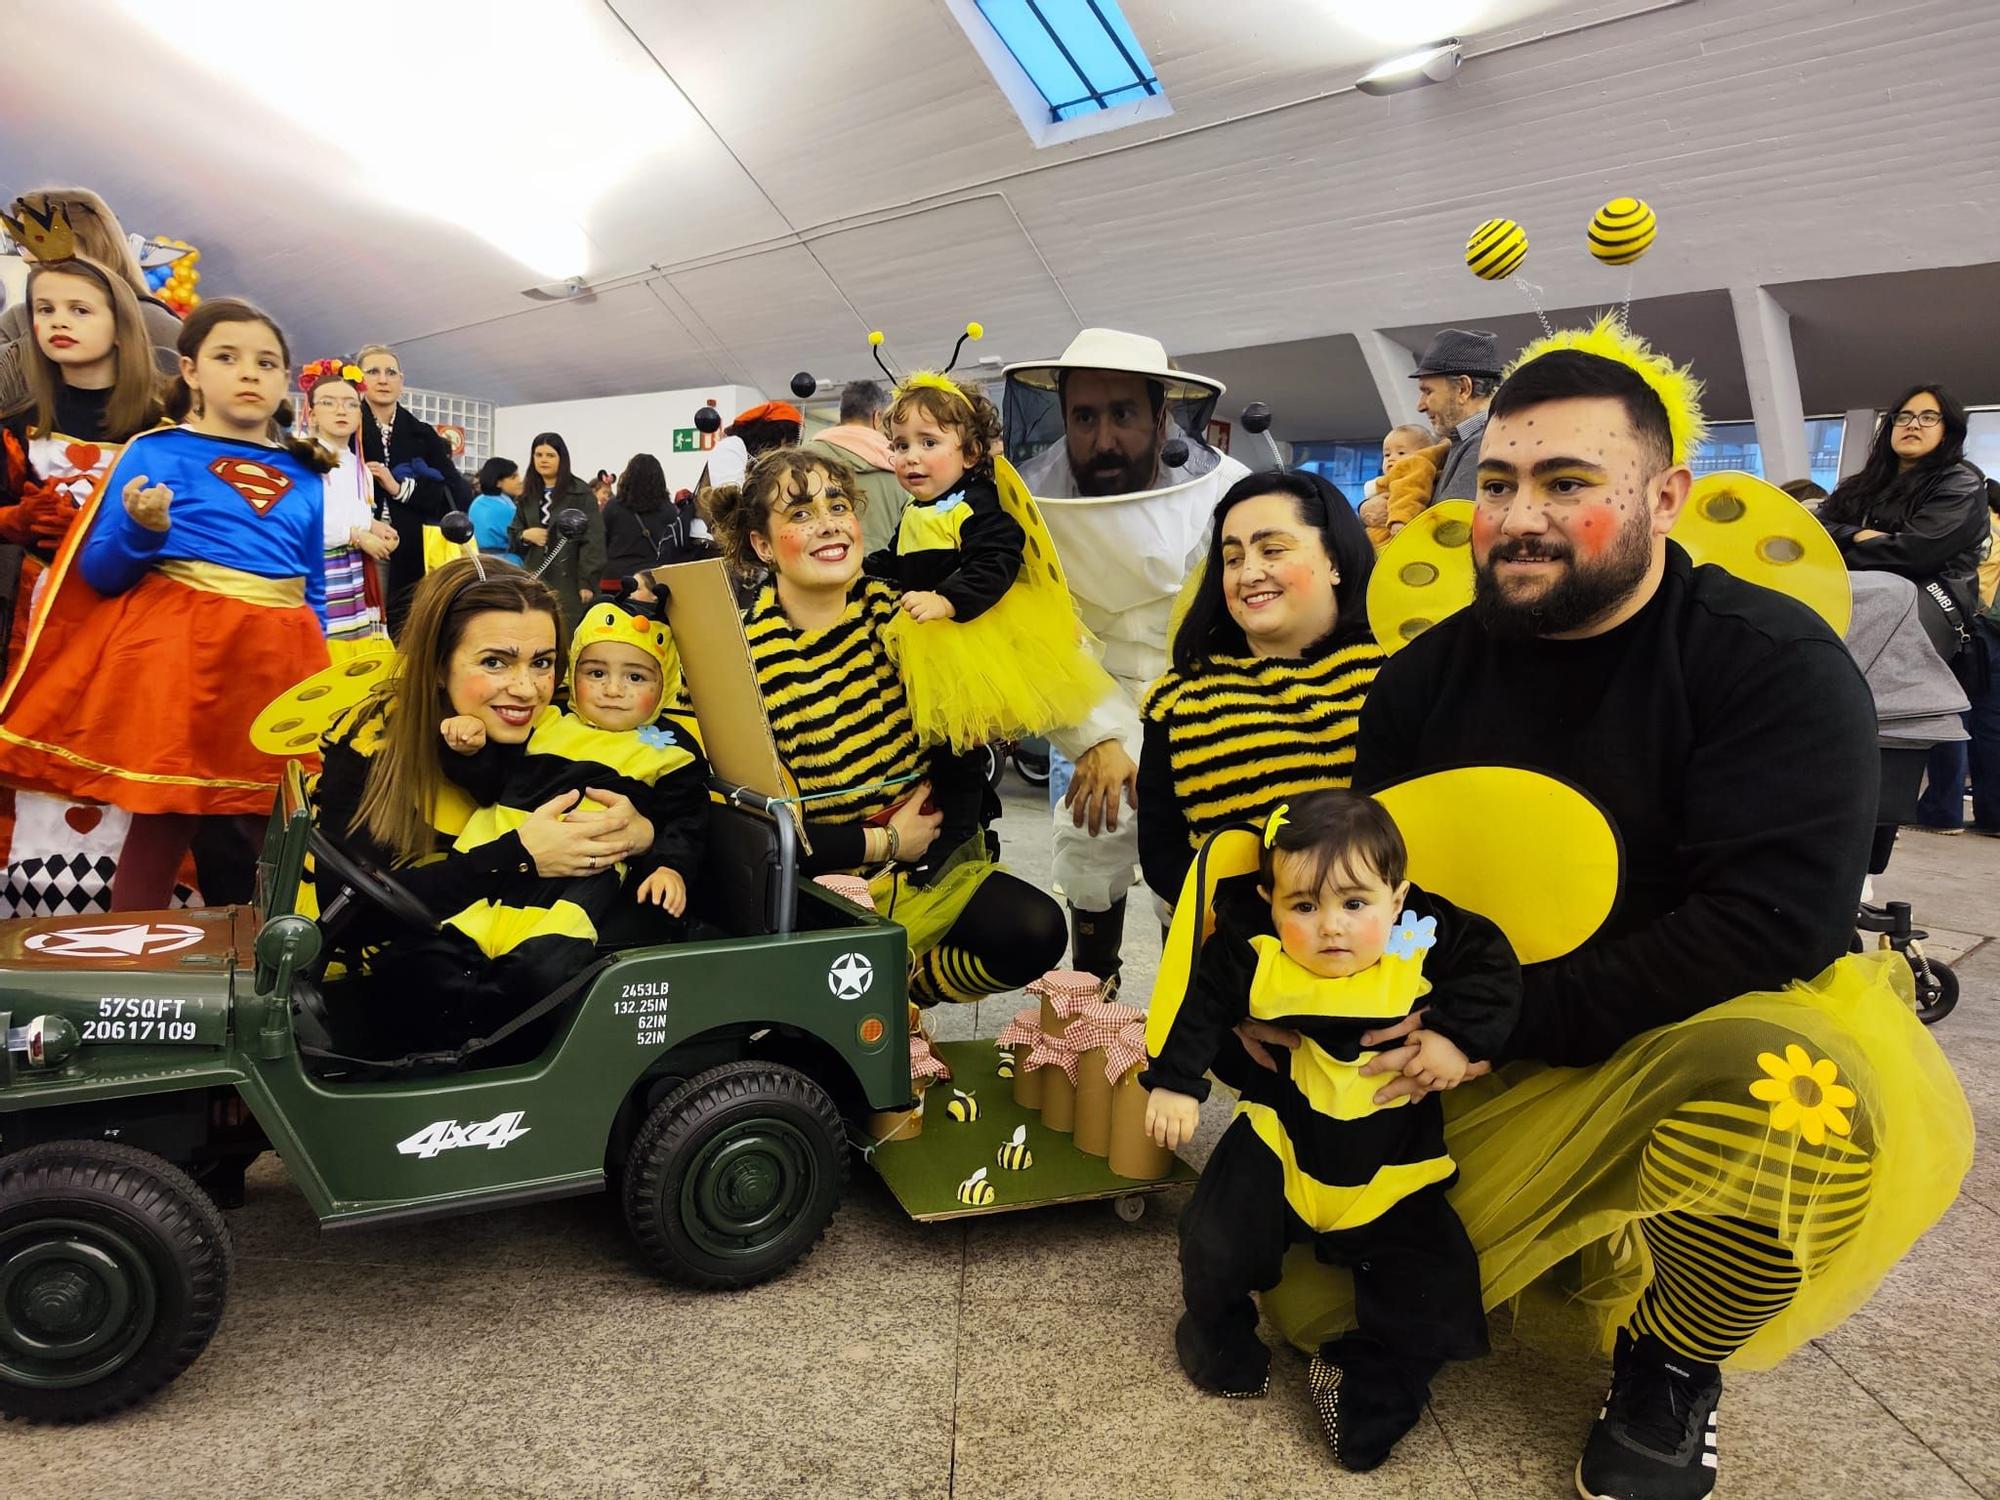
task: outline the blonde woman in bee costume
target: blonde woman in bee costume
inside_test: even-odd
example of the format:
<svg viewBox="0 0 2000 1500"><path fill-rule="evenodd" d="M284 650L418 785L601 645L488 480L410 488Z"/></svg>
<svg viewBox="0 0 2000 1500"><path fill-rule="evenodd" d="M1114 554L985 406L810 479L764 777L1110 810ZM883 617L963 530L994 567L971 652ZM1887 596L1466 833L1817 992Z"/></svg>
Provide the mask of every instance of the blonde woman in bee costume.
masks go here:
<svg viewBox="0 0 2000 1500"><path fill-rule="evenodd" d="M1610 1391L1576 1471L1583 1495L1688 1500L1714 1487L1723 1364L1763 1367L1841 1323L1953 1199L1970 1161L1971 1117L1951 1068L1913 1013L1909 970L1896 954L1846 955L1873 830L1880 773L1872 696L1837 633L1803 603L1691 558L1669 535L1687 502L1700 419L1693 379L1609 318L1593 329L1560 332L1524 351L1490 404L1471 529L1474 603L1418 635L1381 669L1362 712L1355 785L1377 787L1422 768L1511 763L1571 780L1604 807L1624 844L1625 892L1609 921L1571 953L1524 968L1522 1012L1495 1076L1456 1095L1445 1137L1463 1175L1451 1198L1481 1257L1487 1306L1520 1298L1559 1265L1614 1360ZM1312 1348L1349 1318L1346 1293L1297 1258L1263 1307L1294 1341ZM1372 1072L1402 1074L1415 1055L1408 1038L1384 1037ZM1388 1077L1384 1096L1430 1091L1419 1078Z"/></svg>
<svg viewBox="0 0 2000 1500"><path fill-rule="evenodd" d="M1179 1229L1185 1311L1174 1336L1182 1368L1199 1388L1237 1398L1263 1395L1270 1362L1251 1295L1277 1284L1287 1244L1311 1243L1319 1260L1352 1268L1359 1326L1315 1352L1310 1375L1316 1407L1338 1463L1354 1471L1375 1468L1423 1412L1430 1380L1445 1360L1482 1356L1488 1349L1475 1252L1443 1193L1457 1171L1445 1147L1443 1110L1436 1098L1375 1103L1378 1081L1361 1073L1369 1034L1422 1010L1414 1075L1448 1084L1461 1078L1469 1061L1496 1057L1513 1026L1519 1005L1520 968L1494 924L1410 885L1403 837L1380 803L1343 789L1310 793L1269 815L1256 872L1214 879L1225 852L1212 842L1191 871L1182 903L1214 911L1215 931L1199 944L1185 996L1174 995L1166 974L1148 1018L1147 1131L1168 1150L1192 1137L1209 1086L1205 1076L1242 1020L1294 1028L1301 1040L1274 1071L1250 1069L1234 1119L1205 1168Z"/></svg>

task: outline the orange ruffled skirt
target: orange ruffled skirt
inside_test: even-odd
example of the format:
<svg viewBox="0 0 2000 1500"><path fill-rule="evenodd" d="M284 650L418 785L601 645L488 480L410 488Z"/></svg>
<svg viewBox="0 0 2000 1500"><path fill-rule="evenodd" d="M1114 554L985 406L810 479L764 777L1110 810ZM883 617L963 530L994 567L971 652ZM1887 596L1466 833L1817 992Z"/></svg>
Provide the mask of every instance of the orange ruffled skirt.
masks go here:
<svg viewBox="0 0 2000 1500"><path fill-rule="evenodd" d="M106 802L136 813L234 814L267 812L286 762L251 746L250 724L268 703L330 662L317 616L306 605L262 605L186 584L154 571L122 595L105 599L74 572L62 579L0 709L0 781L76 801Z"/></svg>

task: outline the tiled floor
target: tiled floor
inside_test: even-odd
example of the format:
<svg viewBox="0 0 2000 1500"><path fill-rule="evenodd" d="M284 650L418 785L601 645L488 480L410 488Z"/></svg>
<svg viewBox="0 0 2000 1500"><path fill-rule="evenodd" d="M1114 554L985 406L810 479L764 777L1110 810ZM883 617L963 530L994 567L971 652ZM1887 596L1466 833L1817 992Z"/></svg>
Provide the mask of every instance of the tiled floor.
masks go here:
<svg viewBox="0 0 2000 1500"><path fill-rule="evenodd" d="M1168 1337L1178 1308L1172 1223L1182 1195L1168 1195L1130 1227L1100 1204L934 1227L911 1225L864 1170L819 1252L778 1282L740 1295L683 1293L647 1276L606 1198L322 1241L278 1162L266 1159L233 1223L240 1259L228 1317L207 1355L159 1400L119 1419L86 1429L0 1428L0 1500L152 1500L156 1497L556 1497L695 1496L929 1497L1130 1496L1561 1497L1604 1384L1603 1368L1519 1348L1501 1330L1495 1355L1441 1376L1427 1420L1376 1475L1356 1478L1330 1468L1303 1392L1303 1362L1281 1351L1269 1400L1243 1403L1201 1398L1177 1372ZM1723 1497L2000 1497L2000 1170L1982 1156L1960 1202L1852 1321L1773 1372L1730 1378L1721 1424ZM1948 957L1966 952L1962 1009L1935 1032L1959 1068L1983 1131L2000 1123L2000 841L1907 837L1877 894L1911 899ZM1029 879L1046 874L1042 817L1027 795L1013 795L1004 827L1011 862ZM998 1001L952 1017L948 1035L997 1032L1014 1005ZM1149 986L1158 933L1133 919L1133 993ZM1209 1108L1197 1158L1221 1127L1226 1105Z"/></svg>

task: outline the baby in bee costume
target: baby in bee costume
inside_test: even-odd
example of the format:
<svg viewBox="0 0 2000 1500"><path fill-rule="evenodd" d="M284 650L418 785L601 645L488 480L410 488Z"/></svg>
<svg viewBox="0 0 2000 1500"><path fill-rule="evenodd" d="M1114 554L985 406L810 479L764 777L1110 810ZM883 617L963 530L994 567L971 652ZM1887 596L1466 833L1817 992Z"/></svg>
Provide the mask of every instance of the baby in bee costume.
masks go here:
<svg viewBox="0 0 2000 1500"><path fill-rule="evenodd" d="M464 852L517 829L538 806L566 793L594 789L625 794L656 829L653 847L623 865L578 879L554 880L525 869L510 889L448 917L445 928L470 939L493 964L494 981L533 999L550 992L585 963L620 904L621 891L678 919L685 915L688 882L699 867L706 830L706 764L690 734L660 720L661 704L679 696L681 672L672 636L658 620L602 602L588 610L571 639L570 709L542 709L517 770L509 776L494 805L476 811L454 846ZM449 748L463 755L476 754L486 741L478 719L459 716L443 720L440 730Z"/></svg>
<svg viewBox="0 0 2000 1500"><path fill-rule="evenodd" d="M1000 416L986 396L936 371L915 371L897 385L884 416L899 481L911 497L892 545L867 557L864 571L904 589L885 638L905 681L918 734L967 752L995 740L1045 733L1081 719L1113 685L1086 646L1051 539L1017 475L999 454Z"/></svg>
<svg viewBox="0 0 2000 1500"><path fill-rule="evenodd" d="M1205 847L1191 872L1181 905L1199 911L1212 888L1215 932L1198 945L1184 996L1166 973L1148 1019L1148 1132L1170 1150L1192 1135L1209 1085L1204 1077L1236 1024L1248 1017L1298 1030L1303 1040L1272 1073L1252 1068L1234 1118L1203 1173L1180 1227L1184 1312L1175 1334L1180 1363L1198 1387L1237 1398L1264 1394L1270 1361L1251 1294L1277 1284L1288 1244L1312 1242L1320 1260L1353 1268L1360 1327L1326 1342L1311 1362L1313 1400L1338 1462L1355 1471L1375 1468L1423 1413L1430 1380L1444 1361L1488 1352L1477 1255L1443 1191L1456 1178L1438 1096L1375 1104L1382 1080L1359 1071L1374 1054L1364 1038L1424 1007L1417 1074L1449 1085L1503 1046L1519 1011L1521 972L1506 938L1494 924L1409 884L1404 840L1381 803L1344 789L1314 793L1271 815L1256 873L1217 877L1218 840L1243 837L1228 829Z"/></svg>

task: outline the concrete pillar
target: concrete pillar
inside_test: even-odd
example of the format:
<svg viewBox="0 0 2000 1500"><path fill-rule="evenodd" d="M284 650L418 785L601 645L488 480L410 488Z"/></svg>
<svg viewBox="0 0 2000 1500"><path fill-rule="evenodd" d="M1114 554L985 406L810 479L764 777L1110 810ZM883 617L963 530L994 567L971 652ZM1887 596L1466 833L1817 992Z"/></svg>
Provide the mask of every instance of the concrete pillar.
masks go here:
<svg viewBox="0 0 2000 1500"><path fill-rule="evenodd" d="M1731 295L1750 400L1761 452L1763 476L1774 484L1809 476L1809 460L1804 415L1788 313L1763 286L1731 287Z"/></svg>
<svg viewBox="0 0 2000 1500"><path fill-rule="evenodd" d="M1844 479L1857 472L1864 466L1875 434L1878 414L1872 407L1847 411L1843 419L1843 437L1838 468L1839 478Z"/></svg>
<svg viewBox="0 0 2000 1500"><path fill-rule="evenodd" d="M1410 350L1378 330L1366 329L1358 332L1356 336L1387 419L1385 428L1421 420L1416 411L1417 396L1416 383L1411 377L1416 365L1416 357Z"/></svg>

